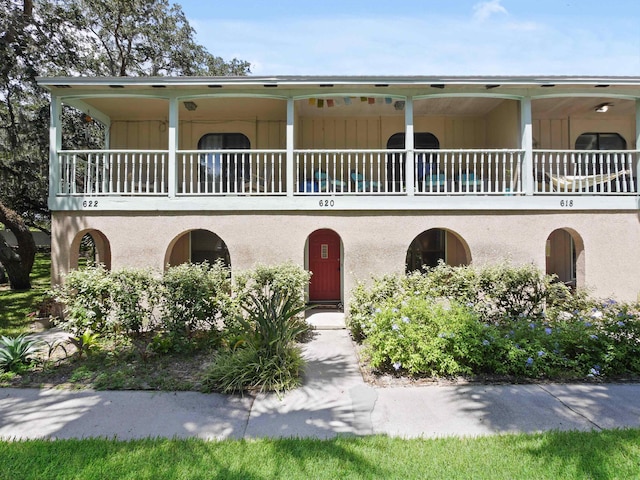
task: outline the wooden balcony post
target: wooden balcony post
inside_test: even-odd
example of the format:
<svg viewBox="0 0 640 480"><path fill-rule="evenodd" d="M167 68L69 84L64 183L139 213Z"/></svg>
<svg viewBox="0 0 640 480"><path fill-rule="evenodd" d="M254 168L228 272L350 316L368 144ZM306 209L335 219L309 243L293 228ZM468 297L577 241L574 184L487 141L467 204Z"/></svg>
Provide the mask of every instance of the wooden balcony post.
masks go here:
<svg viewBox="0 0 640 480"><path fill-rule="evenodd" d="M524 152L522 165L523 171L522 177L523 183L523 190L526 195L533 195L534 191L533 155L532 114L530 97L521 98L520 105L520 119L521 141L520 147Z"/></svg>
<svg viewBox="0 0 640 480"><path fill-rule="evenodd" d="M61 101L59 97L52 95L50 105L49 153L49 198L53 199L59 192L61 180L60 177L60 170L58 152L61 148L62 144L61 119Z"/></svg>
<svg viewBox="0 0 640 480"><path fill-rule="evenodd" d="M169 99L169 125L168 132L169 136L168 141L168 171L167 180L168 195L171 199L176 196L177 186L177 152L179 134L178 129L178 98L174 96Z"/></svg>
<svg viewBox="0 0 640 480"><path fill-rule="evenodd" d="M405 105L405 147L406 151L405 168L406 191L408 196L414 196L415 192L415 178L414 173L415 169L414 160L414 129L413 106L413 97L407 97Z"/></svg>
<svg viewBox="0 0 640 480"><path fill-rule="evenodd" d="M292 197L294 193L294 177L295 179L294 171L295 167L294 146L294 126L295 102L293 98L289 97L287 100L287 113L286 136L286 182L285 187L287 196Z"/></svg>

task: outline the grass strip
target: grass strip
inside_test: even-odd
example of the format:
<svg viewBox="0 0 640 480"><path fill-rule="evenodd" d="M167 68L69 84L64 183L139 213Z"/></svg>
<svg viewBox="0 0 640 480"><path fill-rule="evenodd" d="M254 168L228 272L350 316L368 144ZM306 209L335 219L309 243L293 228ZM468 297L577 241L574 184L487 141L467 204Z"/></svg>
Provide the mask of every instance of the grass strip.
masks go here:
<svg viewBox="0 0 640 480"><path fill-rule="evenodd" d="M31 274L32 289L27 291L14 291L7 289L0 290L0 334L4 335L13 336L23 333L30 333L29 327L34 318L27 316L36 310L43 299L45 292L50 289L50 282L51 262L49 254L37 253Z"/></svg>
<svg viewBox="0 0 640 480"><path fill-rule="evenodd" d="M85 480L111 478L128 479L273 479L277 478L298 479L372 478L399 479L485 479L616 479L637 478L640 462L640 428L594 432L550 432L530 435L524 434L466 438L416 439L406 440L381 436L361 437L342 437L330 440L290 439L228 440L216 442L193 439L152 439L129 441L110 439L60 440L55 441L39 440L0 442L1 478L42 479L81 479Z"/></svg>

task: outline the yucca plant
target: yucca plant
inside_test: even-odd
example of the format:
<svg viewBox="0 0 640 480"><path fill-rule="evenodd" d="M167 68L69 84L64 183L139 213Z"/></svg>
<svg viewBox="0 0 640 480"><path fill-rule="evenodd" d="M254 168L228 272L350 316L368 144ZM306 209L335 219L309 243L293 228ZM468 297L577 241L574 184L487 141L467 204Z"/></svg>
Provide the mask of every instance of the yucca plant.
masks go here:
<svg viewBox="0 0 640 480"><path fill-rule="evenodd" d="M7 371L16 371L28 364L32 360L32 356L40 350L41 342L35 339L29 338L25 334L14 337L10 337L4 336L0 337L0 368Z"/></svg>
<svg viewBox="0 0 640 480"><path fill-rule="evenodd" d="M248 294L243 300L242 307L246 315L239 317L238 321L243 330L241 342L236 342L237 348L231 351L220 353L206 375L204 386L206 390L217 390L228 393L246 390L271 391L281 392L294 388L300 384L300 374L304 364L299 346L293 342L309 328L304 320L296 317L307 308L298 304L294 296L266 286L260 291Z"/></svg>
<svg viewBox="0 0 640 480"><path fill-rule="evenodd" d="M284 348L293 342L302 334L308 330L308 326L305 321L297 318L298 314L306 310L306 305L299 306L294 296L283 293L278 290L272 290L268 285L259 293L248 294L242 306L247 315L237 319L246 332L246 340L253 345L256 349L261 350L268 356L279 356Z"/></svg>

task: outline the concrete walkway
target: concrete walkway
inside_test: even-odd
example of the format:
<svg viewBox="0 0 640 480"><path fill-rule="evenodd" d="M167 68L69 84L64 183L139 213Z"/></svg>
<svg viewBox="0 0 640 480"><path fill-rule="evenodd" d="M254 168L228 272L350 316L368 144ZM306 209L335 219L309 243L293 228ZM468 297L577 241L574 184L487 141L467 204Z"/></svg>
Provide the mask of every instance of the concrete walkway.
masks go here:
<svg viewBox="0 0 640 480"><path fill-rule="evenodd" d="M209 439L275 437L304 437L329 438L339 435L384 434L403 437L475 436L511 432L534 432L548 430L586 430L622 427L640 427L640 384L565 385L479 385L376 388L365 383L360 373L352 344L341 314L336 312L315 312L308 319L317 329L313 340L303 347L308 364L303 386L281 397L271 394L241 397L183 392L74 391L51 389L0 389L0 438L67 438L100 437L127 439L150 437L196 437Z"/></svg>

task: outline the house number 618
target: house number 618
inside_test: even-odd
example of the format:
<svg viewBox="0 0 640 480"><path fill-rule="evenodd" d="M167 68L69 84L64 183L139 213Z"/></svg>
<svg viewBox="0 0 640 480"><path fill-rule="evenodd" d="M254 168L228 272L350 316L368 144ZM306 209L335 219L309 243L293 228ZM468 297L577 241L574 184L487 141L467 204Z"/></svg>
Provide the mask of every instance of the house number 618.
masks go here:
<svg viewBox="0 0 640 480"><path fill-rule="evenodd" d="M322 198L319 202L319 206L322 207L334 207L335 203L334 204L334 200L322 200Z"/></svg>
<svg viewBox="0 0 640 480"><path fill-rule="evenodd" d="M560 200L560 206L563 207L573 207L574 203L573 200Z"/></svg>

